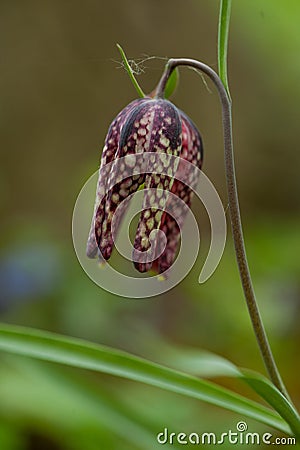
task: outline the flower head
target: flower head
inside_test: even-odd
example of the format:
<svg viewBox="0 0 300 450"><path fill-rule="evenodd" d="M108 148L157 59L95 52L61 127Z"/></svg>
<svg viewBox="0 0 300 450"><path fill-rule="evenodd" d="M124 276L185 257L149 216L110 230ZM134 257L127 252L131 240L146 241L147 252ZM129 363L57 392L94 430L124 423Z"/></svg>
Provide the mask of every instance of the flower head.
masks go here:
<svg viewBox="0 0 300 450"><path fill-rule="evenodd" d="M175 157L170 163L170 158L163 159L163 155L171 155L179 157L201 168L203 154L201 137L196 127L188 117L167 100L146 97L132 102L119 113L112 123L107 134L101 160L100 173L97 190L94 215L87 245L87 254L91 259L98 255L100 260L106 260L110 258L114 245L112 224L114 215L118 207L118 213L114 226L117 230L128 205L126 199L143 185L145 190L143 205L135 238L133 260L138 271L145 272L152 268L158 273L163 273L172 265L175 258L180 236L180 229L190 206L193 193L192 188L198 181L198 171L185 176L188 185L176 179L176 175L186 169ZM141 154L160 155L160 162L147 171L147 167L140 167L136 174L132 175L132 169L137 163L136 155ZM151 239L153 230L160 230L165 234L166 240L164 249L158 233L156 240ZM113 163L126 156L121 166L121 175L114 167ZM171 212L176 209L176 221ZM182 202L176 202L177 197Z"/></svg>

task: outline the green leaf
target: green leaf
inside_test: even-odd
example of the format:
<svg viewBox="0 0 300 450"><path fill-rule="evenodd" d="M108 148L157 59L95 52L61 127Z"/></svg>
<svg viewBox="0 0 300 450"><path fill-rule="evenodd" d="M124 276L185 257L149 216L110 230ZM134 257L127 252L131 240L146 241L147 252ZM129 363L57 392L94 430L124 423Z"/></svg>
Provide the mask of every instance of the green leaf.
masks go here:
<svg viewBox="0 0 300 450"><path fill-rule="evenodd" d="M227 71L227 54L228 42L229 28L231 8L231 0L220 0L220 12L219 16L218 37L218 65L219 75L226 89L229 96L230 97L228 82Z"/></svg>
<svg viewBox="0 0 300 450"><path fill-rule="evenodd" d="M141 88L138 83L135 77L132 69L126 56L124 51L120 45L118 44L116 44L119 51L121 55L123 62L125 68L131 80L133 85L137 92L139 96L139 97L143 98L146 96Z"/></svg>
<svg viewBox="0 0 300 450"><path fill-rule="evenodd" d="M169 99L174 92L177 87L179 80L179 71L177 67L174 71L173 69L173 71L168 79L165 90L165 97Z"/></svg>
<svg viewBox="0 0 300 450"><path fill-rule="evenodd" d="M44 425L46 432L49 427L54 431L64 428L70 446L70 433L74 442L72 446L78 443L75 448L90 448L90 444L85 441L85 447L81 441L83 437L87 440L87 435L82 436L82 430L89 429L88 437L98 444L91 448L99 448L100 442L103 446L104 435L103 430L107 430L109 436L113 434L122 441L128 442L134 447L152 450L154 437L159 427L159 423L152 424L144 423L136 409L130 408L121 401L119 396L92 381L76 374L72 370L71 375L64 369L47 365L37 361L9 356L3 361L0 370L0 402L7 415L13 416L17 420L19 414L25 414L34 421L38 420L40 426ZM57 439L62 437L65 433L58 433ZM41 404L48 406L41 409ZM0 429L0 444L1 442L1 426ZM173 448L168 445L168 449Z"/></svg>
<svg viewBox="0 0 300 450"><path fill-rule="evenodd" d="M10 450L26 450L25 444L24 440L18 431L17 427L14 422L14 425L8 424L2 421L0 423L0 439L1 449Z"/></svg>
<svg viewBox="0 0 300 450"><path fill-rule="evenodd" d="M290 426L294 433L297 438L300 439L300 418L298 413L293 406L281 393L271 382L260 374L250 370L246 369L241 369L241 378L248 383L248 385L270 404L286 421Z"/></svg>
<svg viewBox="0 0 300 450"><path fill-rule="evenodd" d="M164 362L179 370L183 369L191 374L203 377L212 377L223 376L227 377L238 378L245 382L258 394L275 409L290 426L296 436L300 437L300 419L298 413L294 407L267 378L256 372L245 369L241 369L237 367L232 363L226 359L208 352L203 352L195 349L185 348L175 348L170 346L163 353L168 355Z"/></svg>
<svg viewBox="0 0 300 450"><path fill-rule="evenodd" d="M12 353L73 366L97 371L141 382L207 402L257 420L288 434L292 433L289 426L273 411L266 407L208 381L200 379L129 354L124 352L88 342L79 339L61 336L56 334L27 328L0 324L0 349Z"/></svg>

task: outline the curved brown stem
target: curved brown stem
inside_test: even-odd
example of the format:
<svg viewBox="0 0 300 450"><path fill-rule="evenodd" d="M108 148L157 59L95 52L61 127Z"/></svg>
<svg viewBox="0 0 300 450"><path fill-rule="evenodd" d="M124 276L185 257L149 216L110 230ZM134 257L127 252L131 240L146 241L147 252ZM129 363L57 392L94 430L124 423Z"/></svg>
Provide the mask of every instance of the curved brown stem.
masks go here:
<svg viewBox="0 0 300 450"><path fill-rule="evenodd" d="M264 362L270 378L274 384L285 397L289 399L288 394L282 380L274 359L261 317L256 299L248 264L244 241L241 219L238 197L233 153L231 101L223 84L217 73L207 65L196 60L184 58L179 59L170 59L167 64L156 91L156 95L159 99L164 97L164 90L168 79L173 70L179 66L187 66L192 67L205 73L214 83L218 91L222 107L223 132L224 140L225 164L227 188L232 232L237 262L244 293L253 327Z"/></svg>

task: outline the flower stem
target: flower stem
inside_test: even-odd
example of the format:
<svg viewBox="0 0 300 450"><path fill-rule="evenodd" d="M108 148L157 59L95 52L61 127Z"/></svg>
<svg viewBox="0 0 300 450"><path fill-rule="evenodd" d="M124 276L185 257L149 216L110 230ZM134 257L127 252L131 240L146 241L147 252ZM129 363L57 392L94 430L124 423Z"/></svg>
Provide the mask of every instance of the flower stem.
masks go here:
<svg viewBox="0 0 300 450"><path fill-rule="evenodd" d="M264 327L256 299L249 268L246 253L241 220L236 181L233 150L232 125L231 100L225 86L216 72L208 66L201 62L191 59L181 58L183 59L170 59L167 64L158 86L157 93L157 97L163 97L165 86L170 75L175 68L179 66L187 66L192 67L205 73L214 83L218 91L222 107L223 133L224 141L225 163L227 188L232 232L237 262L244 293L253 327L263 359L270 378L274 384L285 397L290 400L275 362Z"/></svg>
<svg viewBox="0 0 300 450"><path fill-rule="evenodd" d="M144 92L143 91L139 85L134 75L132 68L131 68L128 60L122 47L118 44L116 44L122 58L123 63L126 70L132 82L132 83L136 90L139 96L139 97L144 98L145 96Z"/></svg>
<svg viewBox="0 0 300 450"><path fill-rule="evenodd" d="M218 36L218 70L220 78L227 91L229 98L230 96L228 83L227 72L227 51L228 43L229 27L231 8L231 0L220 0L220 11L219 15Z"/></svg>

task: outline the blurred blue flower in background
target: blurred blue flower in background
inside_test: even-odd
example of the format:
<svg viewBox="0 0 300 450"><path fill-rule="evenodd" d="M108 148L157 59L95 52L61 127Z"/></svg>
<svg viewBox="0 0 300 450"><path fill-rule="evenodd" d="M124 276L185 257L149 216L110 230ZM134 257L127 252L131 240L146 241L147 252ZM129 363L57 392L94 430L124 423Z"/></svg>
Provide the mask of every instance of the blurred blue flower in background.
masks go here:
<svg viewBox="0 0 300 450"><path fill-rule="evenodd" d="M39 297L43 297L52 292L56 289L60 279L60 268L61 264L59 252L52 246L42 243L21 247L14 247L13 251L7 251L0 256L0 310L6 309L15 304L25 300L31 300Z"/></svg>

